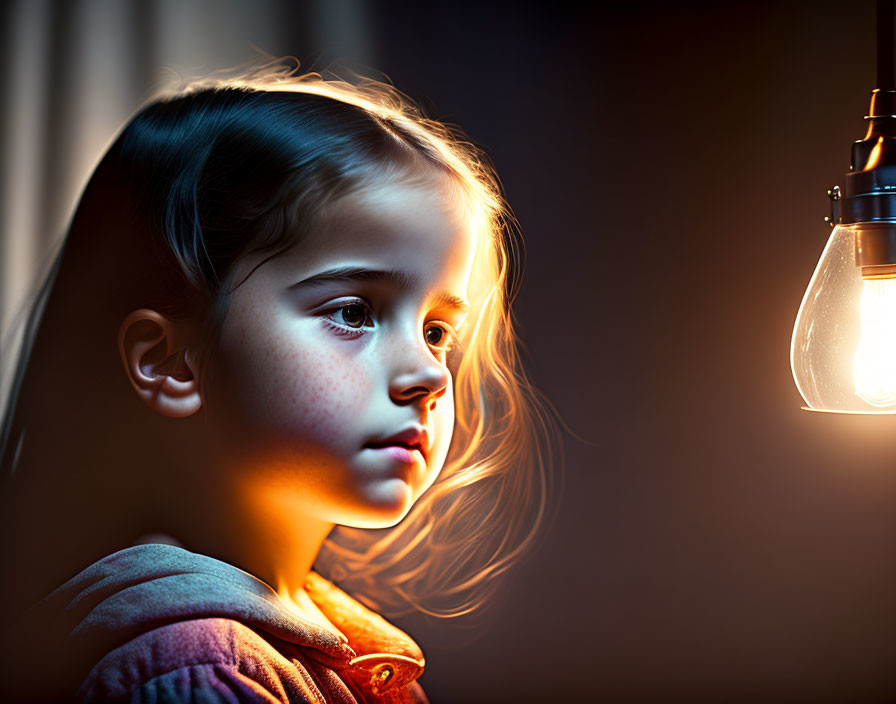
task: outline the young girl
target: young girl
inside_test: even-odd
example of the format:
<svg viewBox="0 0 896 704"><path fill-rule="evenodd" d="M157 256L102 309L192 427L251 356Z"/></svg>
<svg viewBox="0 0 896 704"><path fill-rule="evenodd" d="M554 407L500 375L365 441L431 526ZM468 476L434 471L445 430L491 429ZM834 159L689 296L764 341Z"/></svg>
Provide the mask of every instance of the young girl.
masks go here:
<svg viewBox="0 0 896 704"><path fill-rule="evenodd" d="M351 83L271 71L224 81L206 81L146 107L133 118L102 160L85 191L60 254L33 308L2 429L5 676L9 697L32 700L391 702L426 701L416 680L423 668L423 655L411 639L374 612L410 606L441 616L472 611L531 538L544 509L543 415L517 363L509 304L518 284L517 242L495 178L481 155L446 127L426 119L390 87L370 81ZM311 569L313 565L364 601L366 607Z"/></svg>

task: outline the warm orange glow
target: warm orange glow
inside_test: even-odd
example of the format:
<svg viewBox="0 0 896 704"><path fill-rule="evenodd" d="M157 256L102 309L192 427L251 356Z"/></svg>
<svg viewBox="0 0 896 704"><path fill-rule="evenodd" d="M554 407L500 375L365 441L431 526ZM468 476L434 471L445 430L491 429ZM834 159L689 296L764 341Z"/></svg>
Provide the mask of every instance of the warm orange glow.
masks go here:
<svg viewBox="0 0 896 704"><path fill-rule="evenodd" d="M276 587L276 591L282 602L292 614L301 620L306 621L310 621L308 609L302 607L294 597L293 593L286 585L285 580L278 579ZM295 594L300 595L300 591Z"/></svg>
<svg viewBox="0 0 896 704"><path fill-rule="evenodd" d="M856 394L871 405L881 408L896 406L896 277L864 279L860 302L861 337L854 360L853 375Z"/></svg>

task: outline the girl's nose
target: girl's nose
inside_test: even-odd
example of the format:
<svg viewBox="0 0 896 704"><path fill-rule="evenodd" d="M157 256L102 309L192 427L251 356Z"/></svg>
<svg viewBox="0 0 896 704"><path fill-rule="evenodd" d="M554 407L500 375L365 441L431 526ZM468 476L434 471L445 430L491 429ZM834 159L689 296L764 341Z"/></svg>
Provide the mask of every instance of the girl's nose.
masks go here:
<svg viewBox="0 0 896 704"><path fill-rule="evenodd" d="M446 367L434 356L421 340L412 350L407 350L402 363L393 365L394 372L390 380L389 389L390 396L395 403L406 404L417 402L431 404L445 393L449 380L449 373Z"/></svg>

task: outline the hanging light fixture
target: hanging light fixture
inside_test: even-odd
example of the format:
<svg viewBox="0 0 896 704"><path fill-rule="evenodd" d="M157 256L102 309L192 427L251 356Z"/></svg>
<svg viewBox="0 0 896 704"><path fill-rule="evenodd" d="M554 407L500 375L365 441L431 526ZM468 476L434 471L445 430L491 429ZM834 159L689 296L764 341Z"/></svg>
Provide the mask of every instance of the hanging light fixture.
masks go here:
<svg viewBox="0 0 896 704"><path fill-rule="evenodd" d="M896 55L894 51L896 1L877 1L877 87L872 93L866 136L853 144L850 167L842 190L837 186L828 191L832 212L827 220L833 229L804 296L795 322L791 346L791 365L795 383L809 410L845 413L896 414Z"/></svg>

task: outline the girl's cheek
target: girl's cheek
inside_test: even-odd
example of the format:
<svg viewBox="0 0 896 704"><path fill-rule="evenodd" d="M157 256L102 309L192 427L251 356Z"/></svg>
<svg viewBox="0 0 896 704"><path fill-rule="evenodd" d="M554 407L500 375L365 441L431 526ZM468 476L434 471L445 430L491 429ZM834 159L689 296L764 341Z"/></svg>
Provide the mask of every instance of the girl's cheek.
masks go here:
<svg viewBox="0 0 896 704"><path fill-rule="evenodd" d="M364 400L369 397L371 382L365 371L352 364L351 359L342 359L334 353L323 358L307 359L300 363L286 368L282 383L273 387L273 393L280 395L289 389L288 398L279 398L273 406L284 407L292 430L301 432L328 446L340 445L346 436L363 417Z"/></svg>

